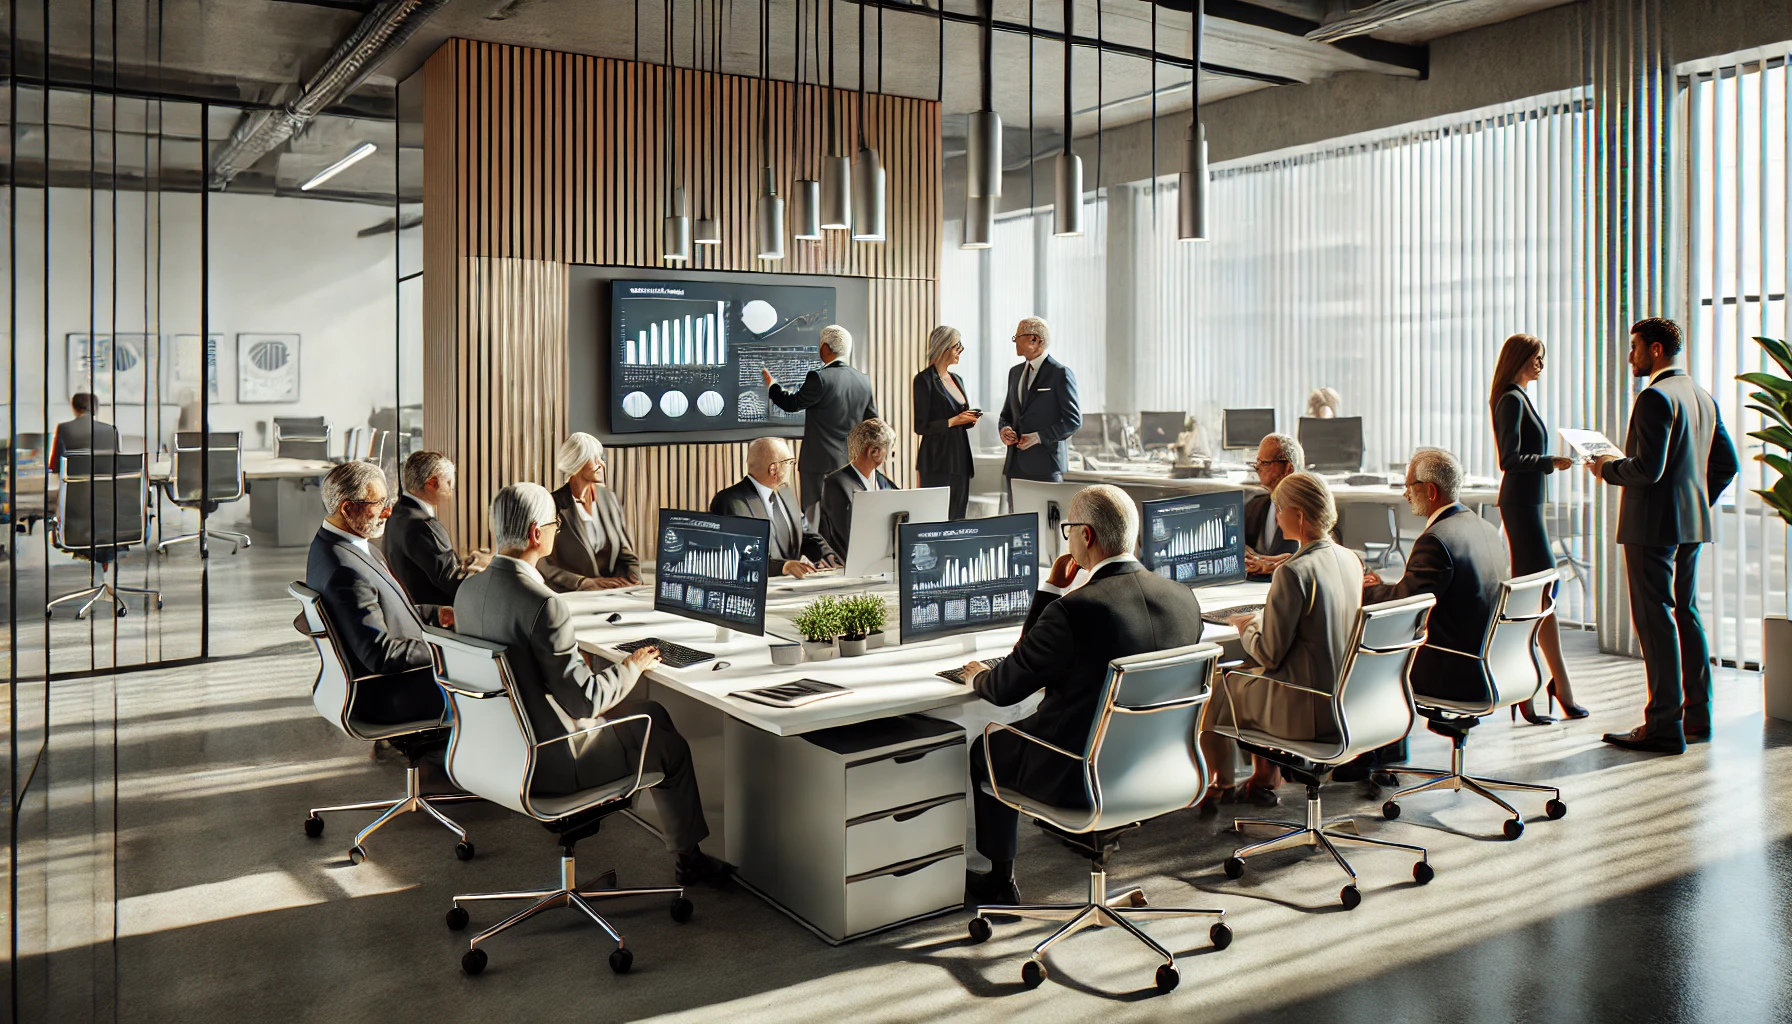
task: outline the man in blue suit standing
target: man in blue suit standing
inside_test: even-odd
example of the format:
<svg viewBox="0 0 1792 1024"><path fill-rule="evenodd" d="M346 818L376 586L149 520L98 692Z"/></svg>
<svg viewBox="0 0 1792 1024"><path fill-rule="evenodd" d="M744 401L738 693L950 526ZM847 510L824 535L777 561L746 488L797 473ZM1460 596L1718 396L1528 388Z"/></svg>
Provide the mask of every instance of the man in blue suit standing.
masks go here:
<svg viewBox="0 0 1792 1024"><path fill-rule="evenodd" d="M1018 355L1025 361L1010 369L1004 403L999 418L1001 440L1008 448L1004 468L1004 478L1060 482L1067 467L1067 440L1083 423L1073 372L1046 353L1051 338L1048 324L1040 317L1025 317L1019 322L1013 340Z"/></svg>

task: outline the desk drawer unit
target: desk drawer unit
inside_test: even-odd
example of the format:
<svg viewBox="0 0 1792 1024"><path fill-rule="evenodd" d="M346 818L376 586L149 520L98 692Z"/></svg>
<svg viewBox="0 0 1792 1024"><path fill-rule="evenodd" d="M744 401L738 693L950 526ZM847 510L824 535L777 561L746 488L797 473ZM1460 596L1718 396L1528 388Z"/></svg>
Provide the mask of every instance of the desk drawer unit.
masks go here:
<svg viewBox="0 0 1792 1024"><path fill-rule="evenodd" d="M968 767L967 748L961 733L956 739L908 750L882 753L876 757L849 763L845 772L847 818L856 818L914 804L940 795L965 792Z"/></svg>

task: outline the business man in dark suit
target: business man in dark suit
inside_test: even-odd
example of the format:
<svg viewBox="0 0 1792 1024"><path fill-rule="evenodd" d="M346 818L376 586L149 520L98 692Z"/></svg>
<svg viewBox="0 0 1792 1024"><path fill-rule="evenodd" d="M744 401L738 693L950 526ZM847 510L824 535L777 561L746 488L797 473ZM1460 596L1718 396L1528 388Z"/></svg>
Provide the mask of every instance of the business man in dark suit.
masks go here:
<svg viewBox="0 0 1792 1024"><path fill-rule="evenodd" d="M897 485L880 469L894 447L894 433L882 420L872 419L855 426L847 438L851 463L826 476L820 506L819 534L843 560L848 553L851 532L853 495L861 491L898 489Z"/></svg>
<svg viewBox="0 0 1792 1024"><path fill-rule="evenodd" d="M1267 579L1279 565L1299 549L1298 540L1283 536L1277 523L1273 495L1276 485L1290 474L1304 470L1304 452L1298 440L1288 434L1272 433L1262 438L1252 467L1265 491L1247 499L1244 515L1247 572L1253 577Z"/></svg>
<svg viewBox="0 0 1792 1024"><path fill-rule="evenodd" d="M538 744L608 720L644 714L652 723L623 722L595 736L542 747L530 785L534 794L563 797L630 777L644 759L646 771L663 773L664 779L650 790L660 817L667 849L677 855L676 872L679 885L726 875L725 866L702 853L698 845L708 834L689 747L662 706L651 700L626 700L641 674L660 662L657 648L638 649L620 663L594 673L577 647L569 608L548 586L536 566L552 549L560 521L552 495L538 483L507 485L494 496L490 518L497 554L485 571L461 584L455 602L456 631L506 646L506 663Z"/></svg>
<svg viewBox="0 0 1792 1024"><path fill-rule="evenodd" d="M800 462L801 505L808 524L816 524L824 477L848 462L847 437L854 425L879 416L868 377L847 363L854 343L848 330L836 324L822 329L819 350L822 367L809 373L797 392L787 392L766 368L761 370L770 401L786 412L805 412L805 419Z"/></svg>
<svg viewBox="0 0 1792 1024"><path fill-rule="evenodd" d="M771 522L768 561L772 575L787 575L800 578L823 566L838 566L840 561L832 547L797 515L779 489L785 482L795 460L790 456L788 445L779 438L760 438L752 442L748 451L748 475L741 481L716 493L707 510L713 514L767 519Z"/></svg>
<svg viewBox="0 0 1792 1024"><path fill-rule="evenodd" d="M980 698L1002 707L1017 704L1043 689L1044 696L1036 712L1014 727L1068 751L1084 749L1095 719L1110 660L1198 643L1202 632L1201 609L1193 591L1149 572L1132 555L1138 539L1138 514L1132 499L1116 487L1100 484L1080 491L1071 502L1067 530L1069 555L1059 559L1035 598L1020 640L1009 657L994 669L974 660L966 666L966 676ZM1088 801L1076 762L1009 735L993 738L986 763L983 740L976 740L970 752L977 848L992 864L990 873L967 875L966 904L1014 904L1020 902L1013 875L1019 813L982 791L992 766L997 784L1051 804L1073 806ZM1091 574L1083 587L1059 597L1079 566Z"/></svg>
<svg viewBox="0 0 1792 1024"><path fill-rule="evenodd" d="M1429 617L1427 643L1415 654L1409 677L1415 694L1460 701L1485 699L1488 685L1470 661L1446 651L1478 654L1497 605L1500 585L1508 571L1507 551L1498 530L1457 500L1465 471L1452 453L1436 448L1421 448L1413 455L1406 471L1405 497L1413 513L1427 520L1426 528L1415 541L1400 580L1387 584L1374 572L1364 574L1363 606L1428 594L1437 598ZM1333 775L1343 781L1366 778L1371 768L1406 760L1408 743L1403 739L1355 759Z"/></svg>
<svg viewBox="0 0 1792 1024"><path fill-rule="evenodd" d="M382 536L390 510L383 472L373 463L354 461L336 466L325 478L322 490L326 516L309 549L305 584L320 594L323 608L345 651L350 675L359 679L355 716L380 724L397 724L441 718L444 701L435 679L433 655L424 626L425 617L453 628L452 610L417 606L389 570L381 552L371 544Z"/></svg>
<svg viewBox="0 0 1792 1024"><path fill-rule="evenodd" d="M485 558L463 559L457 555L438 516L438 510L453 503L456 467L441 452L419 451L408 457L400 473L404 492L391 510L382 545L391 574L402 584L414 602L427 605L451 606L460 583L484 567Z"/></svg>
<svg viewBox="0 0 1792 1024"><path fill-rule="evenodd" d="M1623 488L1616 539L1624 550L1633 622L1645 662L1649 691L1645 724L1629 732L1605 734L1604 741L1627 749L1672 754L1684 752L1686 742L1709 739L1711 725L1709 647L1696 605L1698 548L1713 539L1710 508L1738 473L1738 458L1713 399L1681 367L1682 336L1677 323L1648 317L1631 328L1629 360L1634 375L1650 380L1633 405L1622 459L1603 456L1589 462L1589 469L1598 480Z"/></svg>
<svg viewBox="0 0 1792 1024"><path fill-rule="evenodd" d="M1025 317L1019 323L1013 340L1018 354L1024 361L1009 370L1005 401L998 420L1002 443L1008 447L1004 467L1004 478L1059 482L1067 468L1068 439L1083 424L1074 373L1047 353L1050 342L1050 326L1040 317Z"/></svg>
<svg viewBox="0 0 1792 1024"><path fill-rule="evenodd" d="M113 452L118 451L119 435L114 425L97 420L98 400L94 394L82 392L71 396L71 408L75 415L74 419L59 423L54 433L49 471L59 473L63 456L70 451L90 451Z"/></svg>

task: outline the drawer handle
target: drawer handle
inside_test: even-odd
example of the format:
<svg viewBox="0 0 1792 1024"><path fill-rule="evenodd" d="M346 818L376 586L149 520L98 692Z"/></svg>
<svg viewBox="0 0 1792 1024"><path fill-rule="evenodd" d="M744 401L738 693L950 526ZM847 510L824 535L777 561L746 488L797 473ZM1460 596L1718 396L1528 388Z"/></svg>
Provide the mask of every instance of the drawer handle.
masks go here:
<svg viewBox="0 0 1792 1024"><path fill-rule="evenodd" d="M924 864L918 864L891 873L891 877L904 877L924 869L937 861L931 861Z"/></svg>
<svg viewBox="0 0 1792 1024"><path fill-rule="evenodd" d="M897 755L892 759L898 764L905 764L917 761L925 757L931 750L911 754Z"/></svg>
<svg viewBox="0 0 1792 1024"><path fill-rule="evenodd" d="M936 804L931 806L921 808L910 811L898 813L892 816L893 820L897 822L905 822L921 816L940 804Z"/></svg>

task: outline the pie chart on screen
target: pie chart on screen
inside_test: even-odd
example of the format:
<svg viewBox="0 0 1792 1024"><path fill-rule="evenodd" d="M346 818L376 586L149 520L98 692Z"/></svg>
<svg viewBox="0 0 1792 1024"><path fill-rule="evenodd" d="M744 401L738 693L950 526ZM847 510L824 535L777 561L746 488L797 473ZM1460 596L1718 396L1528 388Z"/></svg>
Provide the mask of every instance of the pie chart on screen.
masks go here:
<svg viewBox="0 0 1792 1024"><path fill-rule="evenodd" d="M712 390L703 392L697 400L697 408L704 416L713 417L720 415L724 407L724 400L720 394Z"/></svg>
<svg viewBox="0 0 1792 1024"><path fill-rule="evenodd" d="M633 391L625 396L622 403L623 410L628 416L638 419L644 417L651 411L653 404L651 400L643 391Z"/></svg>
<svg viewBox="0 0 1792 1024"><path fill-rule="evenodd" d="M772 330L777 325L778 313L771 303L756 298L745 303L741 310L741 319L745 326L755 334L763 334Z"/></svg>
<svg viewBox="0 0 1792 1024"><path fill-rule="evenodd" d="M659 403L661 411L669 417L676 418L681 417L688 411L689 401L682 391L669 391L662 395Z"/></svg>

